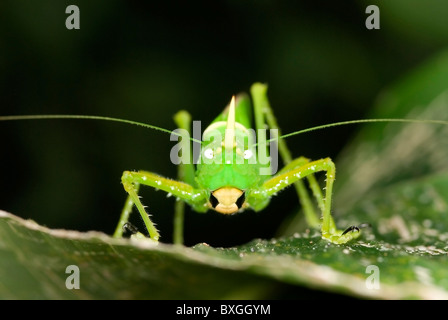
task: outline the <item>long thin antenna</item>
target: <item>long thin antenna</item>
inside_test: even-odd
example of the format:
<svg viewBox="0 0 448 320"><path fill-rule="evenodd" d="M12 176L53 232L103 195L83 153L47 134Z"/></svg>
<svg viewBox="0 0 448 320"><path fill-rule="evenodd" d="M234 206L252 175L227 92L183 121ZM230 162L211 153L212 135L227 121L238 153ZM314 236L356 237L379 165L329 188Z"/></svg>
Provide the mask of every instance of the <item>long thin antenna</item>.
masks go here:
<svg viewBox="0 0 448 320"><path fill-rule="evenodd" d="M282 135L278 137L267 140L265 143L267 143L278 140L283 139L297 135L313 131L339 126L356 124L363 123L388 122L414 123L422 123L435 124L448 125L448 121L441 120L415 119L410 119L388 118L381 118L379 119L366 119L352 120L333 123L329 124L321 125L305 129ZM254 146L258 146L257 142Z"/></svg>
<svg viewBox="0 0 448 320"><path fill-rule="evenodd" d="M160 127L140 122L117 118L101 116L75 115L13 115L9 116L0 116L0 121L32 120L59 119L77 119L96 120L109 121L129 124L151 129L179 136L182 136L179 133ZM448 121L443 120L421 119L411 119L389 118L382 118L378 119L362 119L345 121L321 125L301 130L300 130L267 140L265 143L267 143L278 140L313 131L339 126L357 124L361 123L390 122L413 123L422 123L435 124L448 125ZM233 107L233 117L232 114L232 100L235 106L234 97L232 99L228 118L232 117L235 118L235 110ZM194 142L202 143L202 141L190 137L190 140ZM233 137L226 138L225 145L228 141ZM259 144L257 143L252 146L256 146ZM232 148L233 146L233 140L232 142ZM229 123L227 125L229 128Z"/></svg>
<svg viewBox="0 0 448 320"><path fill-rule="evenodd" d="M140 122L129 120L117 118L101 116L75 115L14 115L10 116L0 116L0 121L30 120L60 119L77 119L96 120L109 121L129 124L143 127L179 136L182 135L174 131L170 130L156 126ZM189 137L191 141L201 143L202 141Z"/></svg>

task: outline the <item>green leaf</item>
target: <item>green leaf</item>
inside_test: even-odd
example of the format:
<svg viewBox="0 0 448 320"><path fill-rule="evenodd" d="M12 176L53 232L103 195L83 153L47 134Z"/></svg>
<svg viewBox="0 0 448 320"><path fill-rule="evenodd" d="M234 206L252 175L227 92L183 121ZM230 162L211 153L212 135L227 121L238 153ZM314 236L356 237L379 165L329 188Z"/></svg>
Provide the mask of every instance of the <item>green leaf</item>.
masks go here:
<svg viewBox="0 0 448 320"><path fill-rule="evenodd" d="M115 239L97 232L80 233L75 231L51 230L1 211L0 221L1 245L0 276L1 280L0 293L2 298L53 299L208 299L263 298L270 297L279 282L343 293L360 297L383 298L448 298L448 270L441 266L447 264L446 251L442 240L434 242L431 246L391 244L379 241L361 241L348 245L335 245L322 240L318 234L305 234L277 240L255 240L245 245L233 248L212 248L202 243L192 248L161 244L155 245L150 241ZM76 265L80 271L80 289L67 289L66 282L70 274L65 271L69 265ZM367 267L373 265L379 268L379 289L371 288ZM432 232L428 237L436 237Z"/></svg>
<svg viewBox="0 0 448 320"><path fill-rule="evenodd" d="M282 293L287 292L299 296L312 292L340 294L360 298L405 299L448 299L448 218L448 127L440 125L390 123L364 126L359 134L336 162L338 170L335 191L334 215L339 228L366 222L373 227L363 230L362 237L346 245L335 245L321 239L318 232L303 230L278 239L263 240L257 239L241 246L229 248L213 248L205 244L199 244L191 248L135 239L114 239L102 233L53 230L0 211L0 298L92 299L221 299L282 297ZM448 101L448 53L443 53L383 93L371 117L405 117L433 119L447 119L446 108ZM79 268L80 289L68 289L66 285L72 274L65 269L73 264Z"/></svg>

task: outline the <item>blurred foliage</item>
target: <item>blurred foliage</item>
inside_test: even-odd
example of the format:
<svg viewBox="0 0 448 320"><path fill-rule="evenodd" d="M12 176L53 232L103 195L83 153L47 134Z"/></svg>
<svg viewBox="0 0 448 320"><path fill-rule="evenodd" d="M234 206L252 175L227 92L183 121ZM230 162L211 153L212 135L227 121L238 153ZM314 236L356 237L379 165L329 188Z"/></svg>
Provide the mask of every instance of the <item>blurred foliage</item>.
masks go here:
<svg viewBox="0 0 448 320"><path fill-rule="evenodd" d="M224 1L171 3L163 2L103 0L66 1L58 0L3 0L0 4L0 80L1 114L86 114L112 116L146 122L170 129L174 127L172 116L180 109L188 109L196 120L211 121L235 93L247 90L252 82L261 81L269 83L269 95L280 125L285 133L315 125L370 116L370 107L383 88L393 83L428 58L446 47L448 3L435 0L422 2L417 0L371 1ZM81 230L99 230L112 234L125 198L120 179L122 171L144 169L175 178L176 168L168 161L172 143L165 134L119 124L89 121L29 121L0 124L2 178L0 182L0 208L51 227ZM205 242L215 246L230 246L244 243L256 238L270 238L285 216L300 209L291 188L273 200L270 208L258 214L251 212L225 218L214 213L203 215L187 212L185 237L188 245ZM294 155L315 158L330 156L335 158L357 127L353 126L296 137L287 141ZM142 195L162 233L162 241L171 242L173 200L160 193L143 189ZM65 8L73 3L81 10L81 30L65 29ZM381 14L381 30L365 29L366 5L378 4Z"/></svg>

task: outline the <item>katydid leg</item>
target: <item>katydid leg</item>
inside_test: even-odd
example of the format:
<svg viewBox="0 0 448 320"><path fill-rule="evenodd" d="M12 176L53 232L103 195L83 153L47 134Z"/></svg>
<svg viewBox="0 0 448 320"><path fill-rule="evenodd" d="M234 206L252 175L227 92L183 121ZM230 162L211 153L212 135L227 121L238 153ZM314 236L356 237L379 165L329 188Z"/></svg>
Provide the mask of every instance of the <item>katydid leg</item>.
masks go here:
<svg viewBox="0 0 448 320"><path fill-rule="evenodd" d="M120 238L122 237L125 225L128 223L130 215L134 206L134 203L130 195L128 194L126 201L121 213L120 218L114 233L113 236L115 238ZM139 186L138 184L133 186L138 194L138 190Z"/></svg>
<svg viewBox="0 0 448 320"><path fill-rule="evenodd" d="M294 184L298 193L300 199L305 199L302 204L306 220L309 226L317 229L320 225L320 219L310 198L307 190L302 180L299 180ZM321 188L314 175L315 174L311 174L306 177L308 181L308 184L313 193L315 199L317 203L318 208L323 212L325 207L324 199ZM310 162L310 160L304 157L300 157L293 160L278 172L277 175L281 175L282 174L290 171L293 169L298 168Z"/></svg>
<svg viewBox="0 0 448 320"><path fill-rule="evenodd" d="M154 224L149 217L138 195L139 185L145 185L167 192L191 205L197 212L204 212L208 209L207 204L207 196L205 192L197 189L186 183L165 178L154 173L143 171L134 172L128 171L123 172L122 180L123 186L128 194L128 198L125 205L123 212L127 211L127 215L122 213L119 223L119 227L126 223L133 204L136 206L142 218L151 239L158 241L160 236ZM116 231L117 237L122 236Z"/></svg>
<svg viewBox="0 0 448 320"><path fill-rule="evenodd" d="M116 238L122 237L124 224L128 223L129 217L135 204L144 222L146 228L150 236L154 240L158 240L160 236L154 224L149 217L138 195L140 184L151 186L156 189L163 190L170 194L176 196L177 200L175 204L173 242L179 244L183 244L183 232L185 201L195 206L197 210L202 211L206 210L204 203L206 203L205 198L201 192L194 189L194 165L191 157L190 162L178 164L178 177L180 181L171 180L152 173L143 171L135 172L125 171L122 177L122 182L124 187L128 194L127 199L121 214L120 219L114 234ZM179 128L186 130L190 135L191 129L191 116L185 111L180 111L175 115L174 119ZM181 137L185 143L189 143L188 137Z"/></svg>
<svg viewBox="0 0 448 320"><path fill-rule="evenodd" d="M174 210L173 231L173 244L183 244L184 240L184 222L185 202L180 200L176 201ZM178 180L188 183L191 185L195 184L194 180L195 170L193 162L193 158L190 153L190 161L187 163L180 163L178 166ZM189 137L181 137L185 143L189 143L189 138L191 135L191 117L189 113L185 111L180 111L174 116L174 120L177 126L181 129L185 130L189 133Z"/></svg>
<svg viewBox="0 0 448 320"><path fill-rule="evenodd" d="M265 122L272 129L276 129L279 136L281 136L281 133L267 96L267 85L256 83L251 88L251 94L253 99L256 129L265 129ZM319 220L315 208L312 203L311 198L305 185L302 180L298 180L294 185L307 222L310 227L318 228L319 224ZM290 150L288 148L285 140L281 139L277 141L278 145L278 150L284 164L289 167L289 164L293 161ZM309 178L310 186L322 210L322 203L319 199L320 188L315 188L317 184L313 175ZM296 166L295 162L292 166Z"/></svg>
<svg viewBox="0 0 448 320"><path fill-rule="evenodd" d="M278 174L265 182L259 191L262 194L269 197L288 186L306 177L311 176L318 172L324 171L326 174L325 196L322 200L323 205L322 216L322 224L321 229L322 237L334 243L341 244L349 241L358 237L360 233L358 229L354 229L349 232L345 232L337 229L331 214L332 192L333 186L335 179L335 166L329 157L321 160L306 162L302 165L298 167L293 167L289 170L283 170ZM303 160L301 161L297 161L296 164L300 164Z"/></svg>

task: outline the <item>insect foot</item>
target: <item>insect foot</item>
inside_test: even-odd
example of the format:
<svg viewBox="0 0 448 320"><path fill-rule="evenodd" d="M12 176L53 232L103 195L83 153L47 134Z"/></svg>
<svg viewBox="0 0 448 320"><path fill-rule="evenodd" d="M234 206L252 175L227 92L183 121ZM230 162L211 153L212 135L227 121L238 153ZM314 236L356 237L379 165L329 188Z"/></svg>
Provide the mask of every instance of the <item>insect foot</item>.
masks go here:
<svg viewBox="0 0 448 320"><path fill-rule="evenodd" d="M370 227L372 226L368 223L362 223L357 226L351 226L349 227L344 231L343 232L339 230L332 232L322 233L322 238L323 238L333 243L338 244L342 244L346 243L351 240L358 238L361 234L361 229Z"/></svg>
<svg viewBox="0 0 448 320"><path fill-rule="evenodd" d="M344 244L359 237L361 233L360 229L356 226L352 226L345 230L346 231L341 231L339 230L333 233L322 233L322 238L327 240L335 244Z"/></svg>

